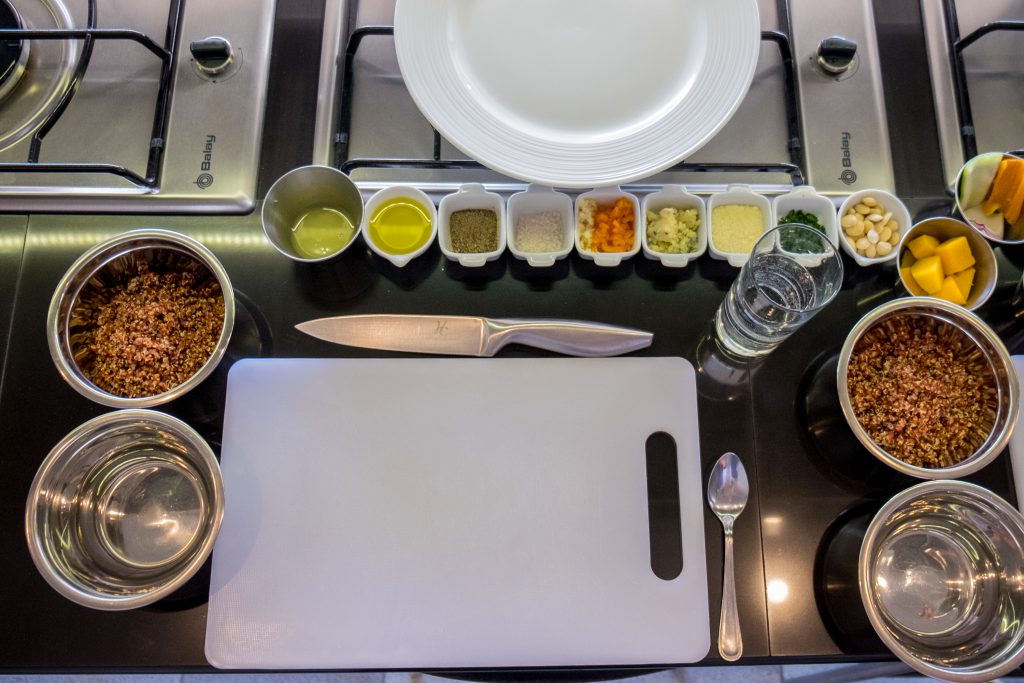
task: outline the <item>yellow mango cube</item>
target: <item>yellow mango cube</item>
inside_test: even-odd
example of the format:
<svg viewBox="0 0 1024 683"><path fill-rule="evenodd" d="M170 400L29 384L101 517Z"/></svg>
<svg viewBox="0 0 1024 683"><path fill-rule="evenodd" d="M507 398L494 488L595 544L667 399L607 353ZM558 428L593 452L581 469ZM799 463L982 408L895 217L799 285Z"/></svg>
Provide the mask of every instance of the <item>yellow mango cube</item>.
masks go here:
<svg viewBox="0 0 1024 683"><path fill-rule="evenodd" d="M966 299L956 282L952 276L946 276L943 281L940 290L934 294L937 297L951 302L957 304L962 305L966 304Z"/></svg>
<svg viewBox="0 0 1024 683"><path fill-rule="evenodd" d="M929 294L934 294L941 290L943 285L944 275L943 266L940 258L937 254L917 261L911 268L911 273L913 278L922 289Z"/></svg>
<svg viewBox="0 0 1024 683"><path fill-rule="evenodd" d="M966 301L969 296L975 274L976 270L972 267L955 274L952 276Z"/></svg>
<svg viewBox="0 0 1024 683"><path fill-rule="evenodd" d="M920 260L932 256L939 245L938 239L933 236L925 234L917 237L909 242L907 246L913 255L915 259Z"/></svg>
<svg viewBox="0 0 1024 683"><path fill-rule="evenodd" d="M901 267L900 269L903 281L909 292L915 296L924 296L928 294L918 285L911 272L912 268L908 266L909 267Z"/></svg>
<svg viewBox="0 0 1024 683"><path fill-rule="evenodd" d="M974 265L975 261L966 237L962 235L945 241L935 248L935 255L939 256L942 262L943 272L949 274L957 273Z"/></svg>

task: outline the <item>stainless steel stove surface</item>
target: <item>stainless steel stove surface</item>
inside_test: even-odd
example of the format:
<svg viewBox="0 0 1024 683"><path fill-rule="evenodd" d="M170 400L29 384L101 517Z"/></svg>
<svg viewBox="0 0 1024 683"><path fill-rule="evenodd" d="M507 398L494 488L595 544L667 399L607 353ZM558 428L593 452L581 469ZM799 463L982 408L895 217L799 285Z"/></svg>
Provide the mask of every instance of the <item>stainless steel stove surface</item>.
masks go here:
<svg viewBox="0 0 1024 683"><path fill-rule="evenodd" d="M254 206L275 0L236 0L232 2L169 0L0 0L0 83L0 211L231 213L248 211ZM56 29L78 32L46 37L43 32ZM15 19L5 18L5 5ZM16 54L22 70L9 57ZM34 33L10 33L19 29ZM93 28L91 39L84 30Z"/></svg>
<svg viewBox="0 0 1024 683"><path fill-rule="evenodd" d="M982 152L1024 150L1024 59L1024 0L921 0L945 178L948 184L954 183L959 170L968 158Z"/></svg>
<svg viewBox="0 0 1024 683"><path fill-rule="evenodd" d="M895 184L871 0L758 0L763 38L757 71L746 98L730 121L708 144L679 166L640 182L634 187L665 183L686 183L692 190L710 192L736 182L748 183L764 193L788 191L796 180L803 180L826 194L841 195L866 188L893 189ZM462 181L484 182L495 189L509 189L522 183L465 162L467 158L444 139L435 140L427 120L421 115L403 84L390 31L379 27L393 24L394 1L327 0L314 160L347 169L366 190L410 180L427 189L449 190ZM819 66L819 46L829 38L843 38L825 43L824 52L834 60L835 74ZM352 53L351 78L346 85L346 49ZM857 50L851 62L846 53L852 46ZM795 177L786 165L796 168Z"/></svg>

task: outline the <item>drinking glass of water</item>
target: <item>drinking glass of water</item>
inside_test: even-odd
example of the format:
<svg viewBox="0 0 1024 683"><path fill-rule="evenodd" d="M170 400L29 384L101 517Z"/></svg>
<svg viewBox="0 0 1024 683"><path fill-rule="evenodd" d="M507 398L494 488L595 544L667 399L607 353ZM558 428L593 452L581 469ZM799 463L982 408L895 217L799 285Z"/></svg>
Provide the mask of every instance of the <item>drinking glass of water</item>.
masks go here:
<svg viewBox="0 0 1024 683"><path fill-rule="evenodd" d="M751 357L766 355L833 299L842 287L843 267L840 255L824 233L801 224L783 224L763 234L753 248L751 255L717 311L715 325L718 339L727 350L738 355Z"/></svg>

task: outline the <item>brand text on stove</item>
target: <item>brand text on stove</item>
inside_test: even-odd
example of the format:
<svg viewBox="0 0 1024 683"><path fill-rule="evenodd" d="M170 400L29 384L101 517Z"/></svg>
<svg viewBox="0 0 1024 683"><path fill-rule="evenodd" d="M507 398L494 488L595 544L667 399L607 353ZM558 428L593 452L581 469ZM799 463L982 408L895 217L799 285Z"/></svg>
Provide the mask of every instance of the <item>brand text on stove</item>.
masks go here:
<svg viewBox="0 0 1024 683"><path fill-rule="evenodd" d="M202 160L200 166L201 172L194 182L199 188L205 189L213 185L214 178L211 172L214 148L216 140L216 136L208 133L202 153Z"/></svg>
<svg viewBox="0 0 1024 683"><path fill-rule="evenodd" d="M842 132L841 146L842 158L841 162L843 169L839 178L844 184L851 185L857 181L857 175L852 166L852 158L850 141L852 136L850 132Z"/></svg>

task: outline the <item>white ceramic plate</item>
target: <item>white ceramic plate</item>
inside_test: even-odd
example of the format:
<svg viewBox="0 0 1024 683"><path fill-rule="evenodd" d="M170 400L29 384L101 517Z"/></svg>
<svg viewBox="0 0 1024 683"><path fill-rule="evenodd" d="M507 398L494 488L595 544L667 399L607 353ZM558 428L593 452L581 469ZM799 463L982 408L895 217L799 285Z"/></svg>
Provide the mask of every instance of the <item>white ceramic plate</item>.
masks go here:
<svg viewBox="0 0 1024 683"><path fill-rule="evenodd" d="M443 136L469 156L504 174L533 182L566 187L604 186L641 179L686 158L712 138L732 116L750 87L760 48L760 24L755 0L445 0L398 0L395 15L395 36L398 61L407 86L420 111Z"/></svg>

